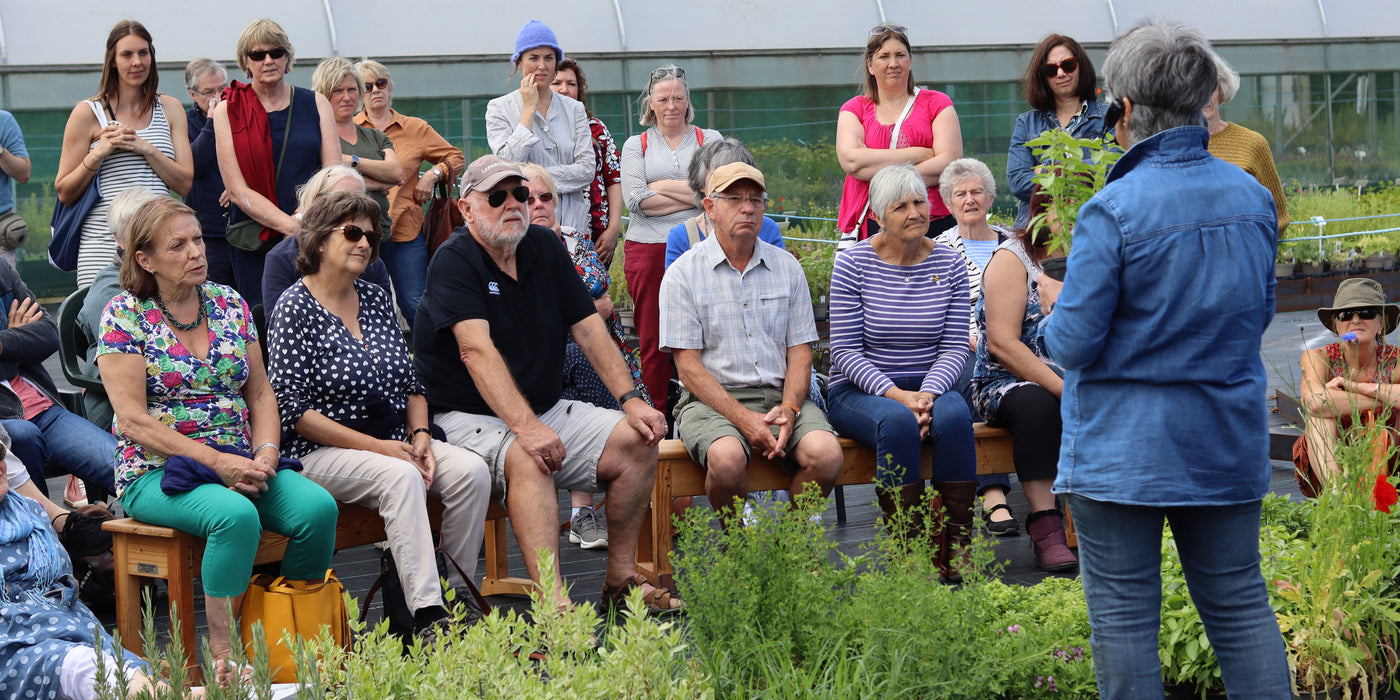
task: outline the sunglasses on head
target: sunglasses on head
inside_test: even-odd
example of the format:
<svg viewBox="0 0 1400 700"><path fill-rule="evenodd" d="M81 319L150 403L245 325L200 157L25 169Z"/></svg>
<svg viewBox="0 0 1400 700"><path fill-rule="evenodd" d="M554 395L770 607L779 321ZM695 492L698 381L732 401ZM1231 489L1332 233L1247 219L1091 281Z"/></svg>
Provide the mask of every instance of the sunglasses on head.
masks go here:
<svg viewBox="0 0 1400 700"><path fill-rule="evenodd" d="M287 54L287 49L283 47L278 47L268 50L251 50L246 53L247 58L255 62L260 62L269 56L275 60L284 58Z"/></svg>
<svg viewBox="0 0 1400 700"><path fill-rule="evenodd" d="M537 196L533 195L529 196L527 200L528 204L532 205L537 201L547 204L553 202L555 199L555 195L551 192L546 191Z"/></svg>
<svg viewBox="0 0 1400 700"><path fill-rule="evenodd" d="M907 35L908 29L903 26L886 23L882 23L870 29L870 36L877 36L887 32L891 32Z"/></svg>
<svg viewBox="0 0 1400 700"><path fill-rule="evenodd" d="M1370 321L1376 319L1381 313L1380 309L1374 308L1363 308L1361 309L1351 309L1339 311L1335 313L1335 319L1344 322L1350 321L1354 317L1358 317L1362 320Z"/></svg>
<svg viewBox="0 0 1400 700"><path fill-rule="evenodd" d="M345 224L339 226L333 227L331 231L339 231L350 243L357 243L362 239L368 237L371 247L377 247L379 243L380 235L373 230L365 230L354 224Z"/></svg>
<svg viewBox="0 0 1400 700"><path fill-rule="evenodd" d="M1048 62L1041 66L1041 76L1046 79L1054 78L1060 70L1064 71L1066 75L1072 75L1078 70L1079 64L1078 59L1074 57L1069 57L1058 63Z"/></svg>
<svg viewBox="0 0 1400 700"><path fill-rule="evenodd" d="M378 89L382 90L386 89L389 82L387 78L379 78L372 81L366 81L364 84L364 88L365 92L369 92L377 88Z"/></svg>
<svg viewBox="0 0 1400 700"><path fill-rule="evenodd" d="M683 68L672 66L665 66L653 70L651 74L652 82L671 77L680 78L684 78L685 72Z"/></svg>
<svg viewBox="0 0 1400 700"><path fill-rule="evenodd" d="M524 203L531 199L529 189L526 185L518 185L509 189L494 190L486 194L487 201L490 207L494 208L498 208L504 204L508 196L513 197L516 201Z"/></svg>

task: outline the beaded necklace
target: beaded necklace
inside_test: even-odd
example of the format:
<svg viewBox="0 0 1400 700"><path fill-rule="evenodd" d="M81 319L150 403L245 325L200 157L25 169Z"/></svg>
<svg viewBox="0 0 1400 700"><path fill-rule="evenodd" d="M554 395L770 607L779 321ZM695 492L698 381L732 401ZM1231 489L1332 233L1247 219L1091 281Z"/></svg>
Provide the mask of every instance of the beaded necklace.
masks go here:
<svg viewBox="0 0 1400 700"><path fill-rule="evenodd" d="M156 295L155 299L158 306L167 320L177 329L183 331L189 331L198 327L205 320L204 299L201 291L197 287L198 311L197 317L194 322L187 324L180 323L168 309L159 294Z"/></svg>

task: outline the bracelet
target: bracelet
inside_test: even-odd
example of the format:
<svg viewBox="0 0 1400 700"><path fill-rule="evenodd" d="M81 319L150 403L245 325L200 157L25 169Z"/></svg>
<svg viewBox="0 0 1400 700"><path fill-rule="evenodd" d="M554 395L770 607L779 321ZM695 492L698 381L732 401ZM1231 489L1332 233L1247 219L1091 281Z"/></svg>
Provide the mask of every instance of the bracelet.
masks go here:
<svg viewBox="0 0 1400 700"><path fill-rule="evenodd" d="M794 415L796 416L800 415L800 408L793 405L785 401L780 404L783 408L784 407L788 408L793 411Z"/></svg>
<svg viewBox="0 0 1400 700"><path fill-rule="evenodd" d="M428 433L431 437L431 429L424 427L413 429L410 434L410 439L420 433Z"/></svg>
<svg viewBox="0 0 1400 700"><path fill-rule="evenodd" d="M276 444L269 442L260 443L251 453L255 458L258 453L267 448L272 448L278 457L280 458L280 447Z"/></svg>
<svg viewBox="0 0 1400 700"><path fill-rule="evenodd" d="M81 162L84 167L89 170L93 172L99 172L98 168L93 168L86 163L86 158L84 157Z"/></svg>
<svg viewBox="0 0 1400 700"><path fill-rule="evenodd" d="M616 398L620 407L632 399L637 398L643 398L643 393L642 389L638 387L631 390Z"/></svg>

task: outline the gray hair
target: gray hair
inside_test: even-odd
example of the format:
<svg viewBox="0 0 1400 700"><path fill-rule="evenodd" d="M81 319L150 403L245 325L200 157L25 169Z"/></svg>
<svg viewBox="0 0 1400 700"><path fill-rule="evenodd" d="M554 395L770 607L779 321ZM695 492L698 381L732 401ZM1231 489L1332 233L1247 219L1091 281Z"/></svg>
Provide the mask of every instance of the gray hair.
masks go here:
<svg viewBox="0 0 1400 700"><path fill-rule="evenodd" d="M109 206L107 213L108 227L120 250L125 248L127 239L127 227L132 216L142 204L159 196L144 187L131 187L120 192L113 200Z"/></svg>
<svg viewBox="0 0 1400 700"><path fill-rule="evenodd" d="M193 93L197 90L199 81L210 74L218 74L226 84L228 80L227 72L223 65L209 58L197 58L189 62L185 70L185 83L188 91Z"/></svg>
<svg viewBox="0 0 1400 700"><path fill-rule="evenodd" d="M1220 94L1220 105L1230 102L1237 94L1241 78L1236 70L1216 52L1213 56L1217 75L1217 88Z"/></svg>
<svg viewBox="0 0 1400 700"><path fill-rule="evenodd" d="M357 171L349 166L341 164L320 169L315 173L302 185L297 189L298 205L297 212L308 212L316 198L328 191L341 179L355 179L364 191L364 180L362 175Z"/></svg>
<svg viewBox="0 0 1400 700"><path fill-rule="evenodd" d="M868 198L871 210L883 222L888 208L900 201L902 197L909 195L927 197L927 185L916 167L909 163L884 167L870 179Z"/></svg>
<svg viewBox="0 0 1400 700"><path fill-rule="evenodd" d="M1214 53L1205 37L1198 31L1177 23L1159 19L1149 19L1112 43L1104 64L1104 76L1111 94L1117 98L1127 98L1133 104L1133 113L1124 145L1130 146L1165 130L1185 126L1206 126L1206 118L1202 112L1217 87Z"/></svg>
<svg viewBox="0 0 1400 700"><path fill-rule="evenodd" d="M994 176L986 164L976 158L961 158L951 162L939 176L939 190L941 198L949 205L952 201L952 193L954 186L967 179L978 178L982 180L984 190L991 199L996 197L996 185Z"/></svg>
<svg viewBox="0 0 1400 700"><path fill-rule="evenodd" d="M751 153L739 140L732 138L725 138L717 141L712 140L702 145L692 158L688 168L688 184L693 193L697 208L703 210L703 201L706 195L705 191L710 174L718 167L736 162L741 162L753 166L757 165Z"/></svg>
<svg viewBox="0 0 1400 700"><path fill-rule="evenodd" d="M640 97L638 105L638 111L641 116L639 123L643 126L654 126L657 122L656 114L649 104L649 99L655 85L660 82L673 79L679 81L685 91L688 99L690 93L684 70L673 64L666 64L655 69L650 73L648 83ZM695 115L694 104L688 100L685 122L689 124L693 122Z"/></svg>

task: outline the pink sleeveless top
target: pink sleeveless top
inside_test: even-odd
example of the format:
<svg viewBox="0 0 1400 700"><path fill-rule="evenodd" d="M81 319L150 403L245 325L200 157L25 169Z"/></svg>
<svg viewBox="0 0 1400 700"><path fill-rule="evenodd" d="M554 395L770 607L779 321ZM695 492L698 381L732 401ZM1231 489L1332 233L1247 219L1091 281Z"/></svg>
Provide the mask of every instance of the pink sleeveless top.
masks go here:
<svg viewBox="0 0 1400 700"><path fill-rule="evenodd" d="M952 106L952 101L946 94L933 90L921 89L909 114L901 126L897 147L933 147L932 121L944 110ZM841 111L850 112L856 116L864 127L865 145L869 148L888 149L894 124L881 124L876 117L876 104L863 94L849 100L841 107ZM858 220L868 201L869 183L846 174L838 216L838 226L843 233L853 230L862 222ZM934 220L950 213L935 187L929 190L930 215Z"/></svg>

